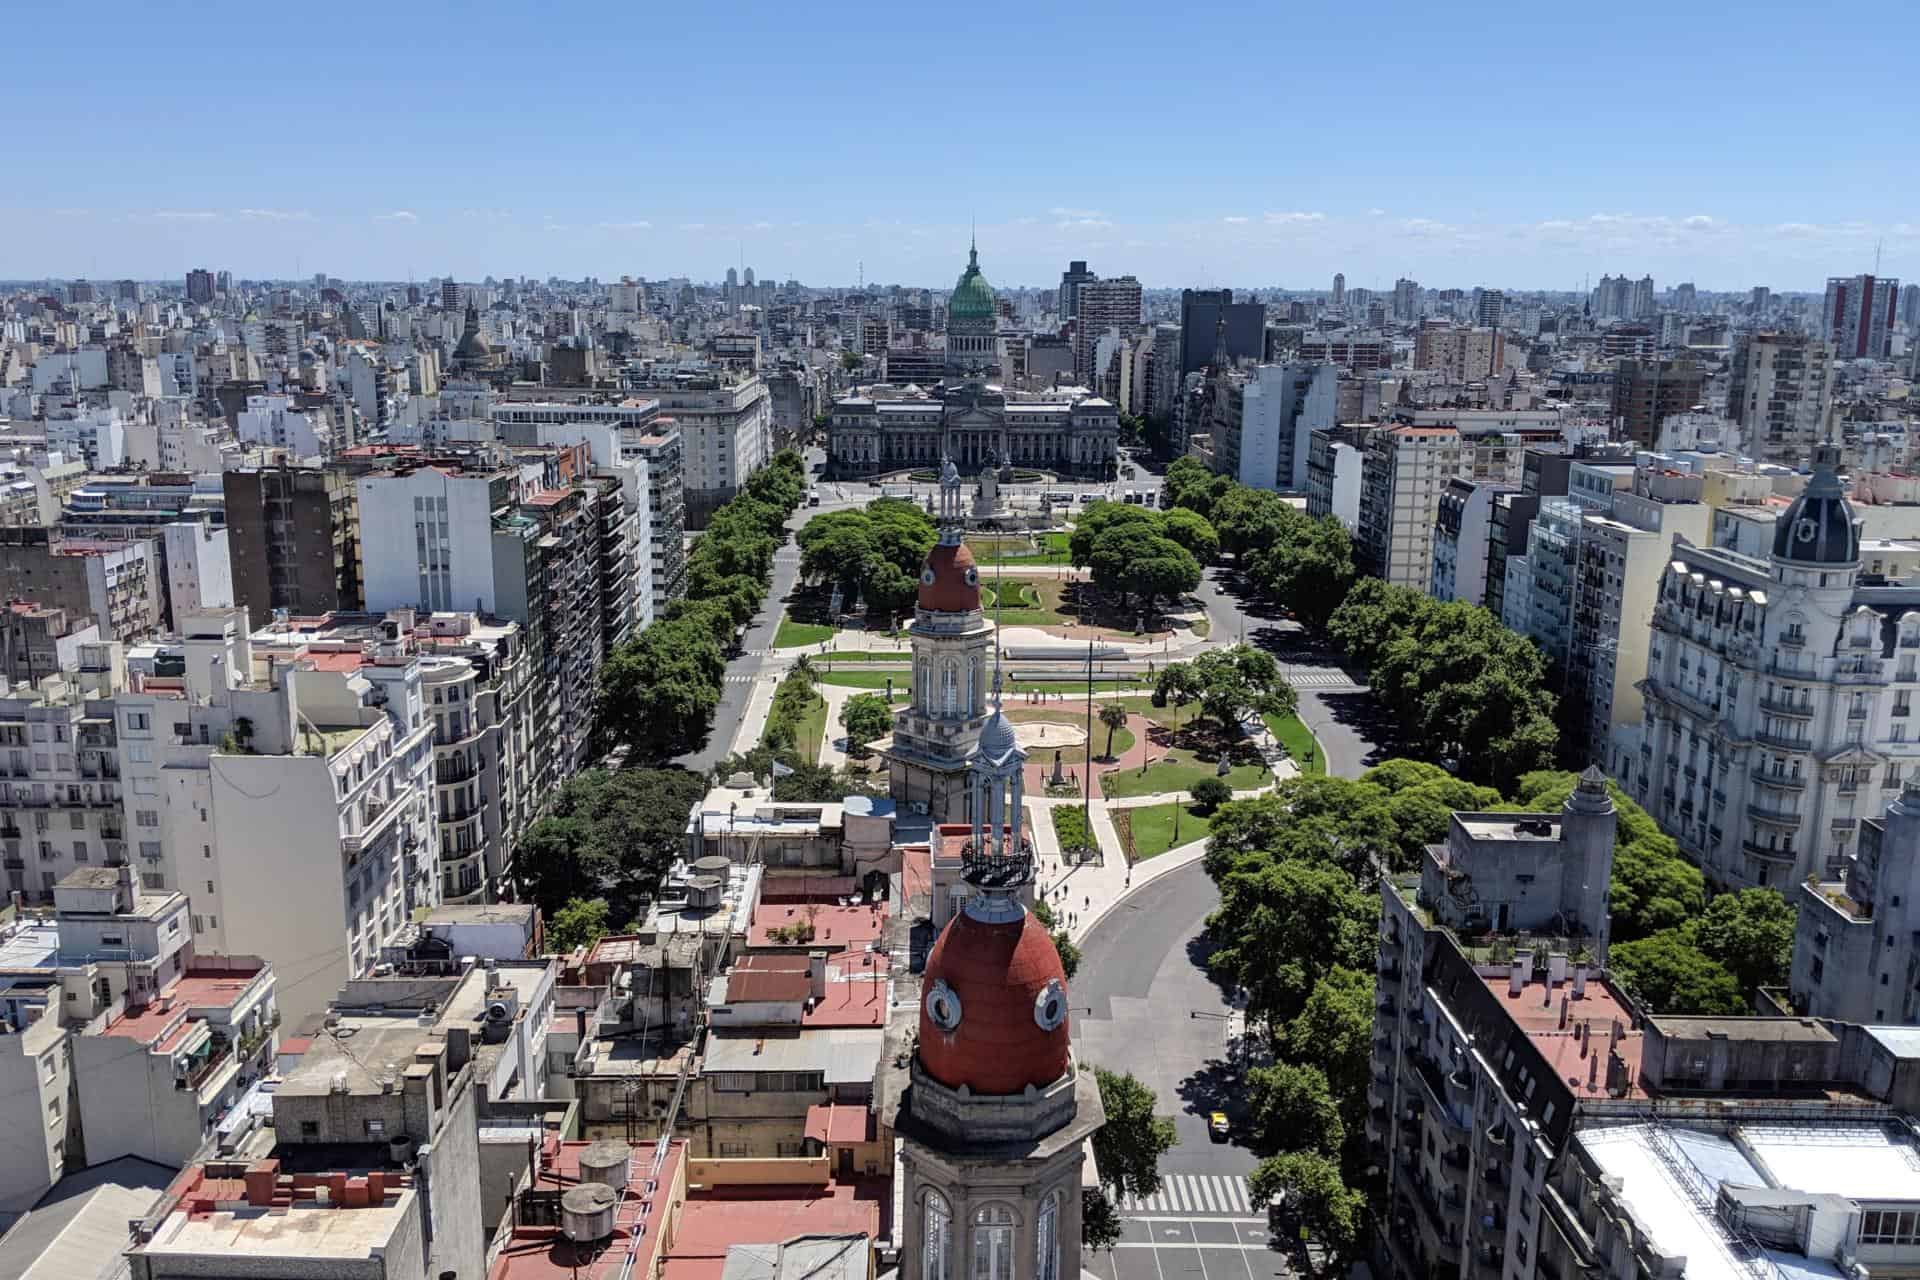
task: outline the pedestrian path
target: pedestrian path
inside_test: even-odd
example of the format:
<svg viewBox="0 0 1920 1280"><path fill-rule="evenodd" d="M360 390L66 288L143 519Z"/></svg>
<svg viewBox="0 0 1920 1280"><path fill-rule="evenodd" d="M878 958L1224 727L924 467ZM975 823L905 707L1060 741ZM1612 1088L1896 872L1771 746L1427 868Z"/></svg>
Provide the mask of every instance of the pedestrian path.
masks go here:
<svg viewBox="0 0 1920 1280"><path fill-rule="evenodd" d="M1151 1197L1127 1196L1120 1206L1121 1213L1167 1215L1187 1217L1221 1216L1245 1217L1254 1215L1248 1178L1232 1175L1197 1175L1175 1174L1162 1176L1160 1190Z"/></svg>

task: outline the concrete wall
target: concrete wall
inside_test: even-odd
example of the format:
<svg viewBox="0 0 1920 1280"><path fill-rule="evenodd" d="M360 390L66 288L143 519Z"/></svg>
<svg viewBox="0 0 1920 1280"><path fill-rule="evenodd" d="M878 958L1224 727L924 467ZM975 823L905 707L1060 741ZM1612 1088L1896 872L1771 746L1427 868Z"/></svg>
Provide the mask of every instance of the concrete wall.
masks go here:
<svg viewBox="0 0 1920 1280"><path fill-rule="evenodd" d="M362 543L370 553L363 556L365 608L375 611L428 604L421 596L414 499L444 501L448 560L448 593L444 608L495 610L493 568L489 542L492 486L486 476L455 479L425 467L407 476L365 476L358 483Z"/></svg>
<svg viewBox="0 0 1920 1280"><path fill-rule="evenodd" d="M0 1125L0 1211L16 1212L28 1209L61 1175L68 1120L70 1072L64 1034L52 1020L58 1013L49 1013L44 1020L18 1033L0 1035L0 1098L5 1104ZM48 1108L57 1103L60 1112L56 1119Z"/></svg>

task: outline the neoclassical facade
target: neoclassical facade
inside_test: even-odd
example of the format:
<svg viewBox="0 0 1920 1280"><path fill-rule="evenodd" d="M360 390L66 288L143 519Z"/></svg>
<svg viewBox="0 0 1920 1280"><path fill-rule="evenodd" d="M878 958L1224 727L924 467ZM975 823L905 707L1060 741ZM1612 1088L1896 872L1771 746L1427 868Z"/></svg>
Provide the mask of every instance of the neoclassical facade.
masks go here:
<svg viewBox="0 0 1920 1280"><path fill-rule="evenodd" d="M1920 766L1920 739L1914 707L1920 696L1920 588L1860 582L1860 532L1835 469L1837 450L1820 449L1809 485L1778 521L1771 556L1765 560L1676 540L1652 613L1643 723L1616 738L1614 775L1721 887L1788 886L1836 875L1853 849L1862 821L1876 817Z"/></svg>
<svg viewBox="0 0 1920 1280"><path fill-rule="evenodd" d="M945 379L933 388L875 386L840 400L832 406L828 436L828 463L835 476L861 476L932 467L949 457L968 475L991 465L1013 465L1089 479L1111 479L1117 466L1118 410L1110 401L1078 391L1011 400L997 383L1000 366L997 303L978 266L976 250L949 299Z"/></svg>

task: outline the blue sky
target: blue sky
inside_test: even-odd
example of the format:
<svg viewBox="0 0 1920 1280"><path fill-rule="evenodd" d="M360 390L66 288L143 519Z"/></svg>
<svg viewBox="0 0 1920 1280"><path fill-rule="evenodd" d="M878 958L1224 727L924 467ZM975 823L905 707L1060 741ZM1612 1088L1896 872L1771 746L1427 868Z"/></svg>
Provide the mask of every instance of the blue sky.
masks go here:
<svg viewBox="0 0 1920 1280"><path fill-rule="evenodd" d="M0 192L0 276L174 277L203 264L249 276L685 275L711 280L742 260L764 277L841 282L949 285L963 263L969 219L978 221L983 267L996 283L1054 282L1069 256L1157 285L1324 286L1335 269L1353 286L1389 287L1403 273L1430 285L1569 288L1611 270L1716 288L1818 288L1825 275L1870 270L1880 241L1885 273L1920 280L1920 204L1906 66L1920 42L1920 6L1863 0L1832 16L1802 3L1540 5L1115 3L1052 5L522 3L138 4L109 0L77 9L28 5L9 15L9 180Z"/></svg>

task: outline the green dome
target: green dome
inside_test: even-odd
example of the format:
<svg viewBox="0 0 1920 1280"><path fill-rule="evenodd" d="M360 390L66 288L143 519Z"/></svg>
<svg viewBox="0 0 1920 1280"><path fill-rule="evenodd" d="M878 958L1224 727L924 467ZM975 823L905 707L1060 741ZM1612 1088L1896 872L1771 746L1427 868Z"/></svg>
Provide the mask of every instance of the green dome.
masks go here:
<svg viewBox="0 0 1920 1280"><path fill-rule="evenodd" d="M970 251L968 266L959 278L948 302L948 318L950 326L954 321L997 321L997 307L994 293L978 266L976 248Z"/></svg>

